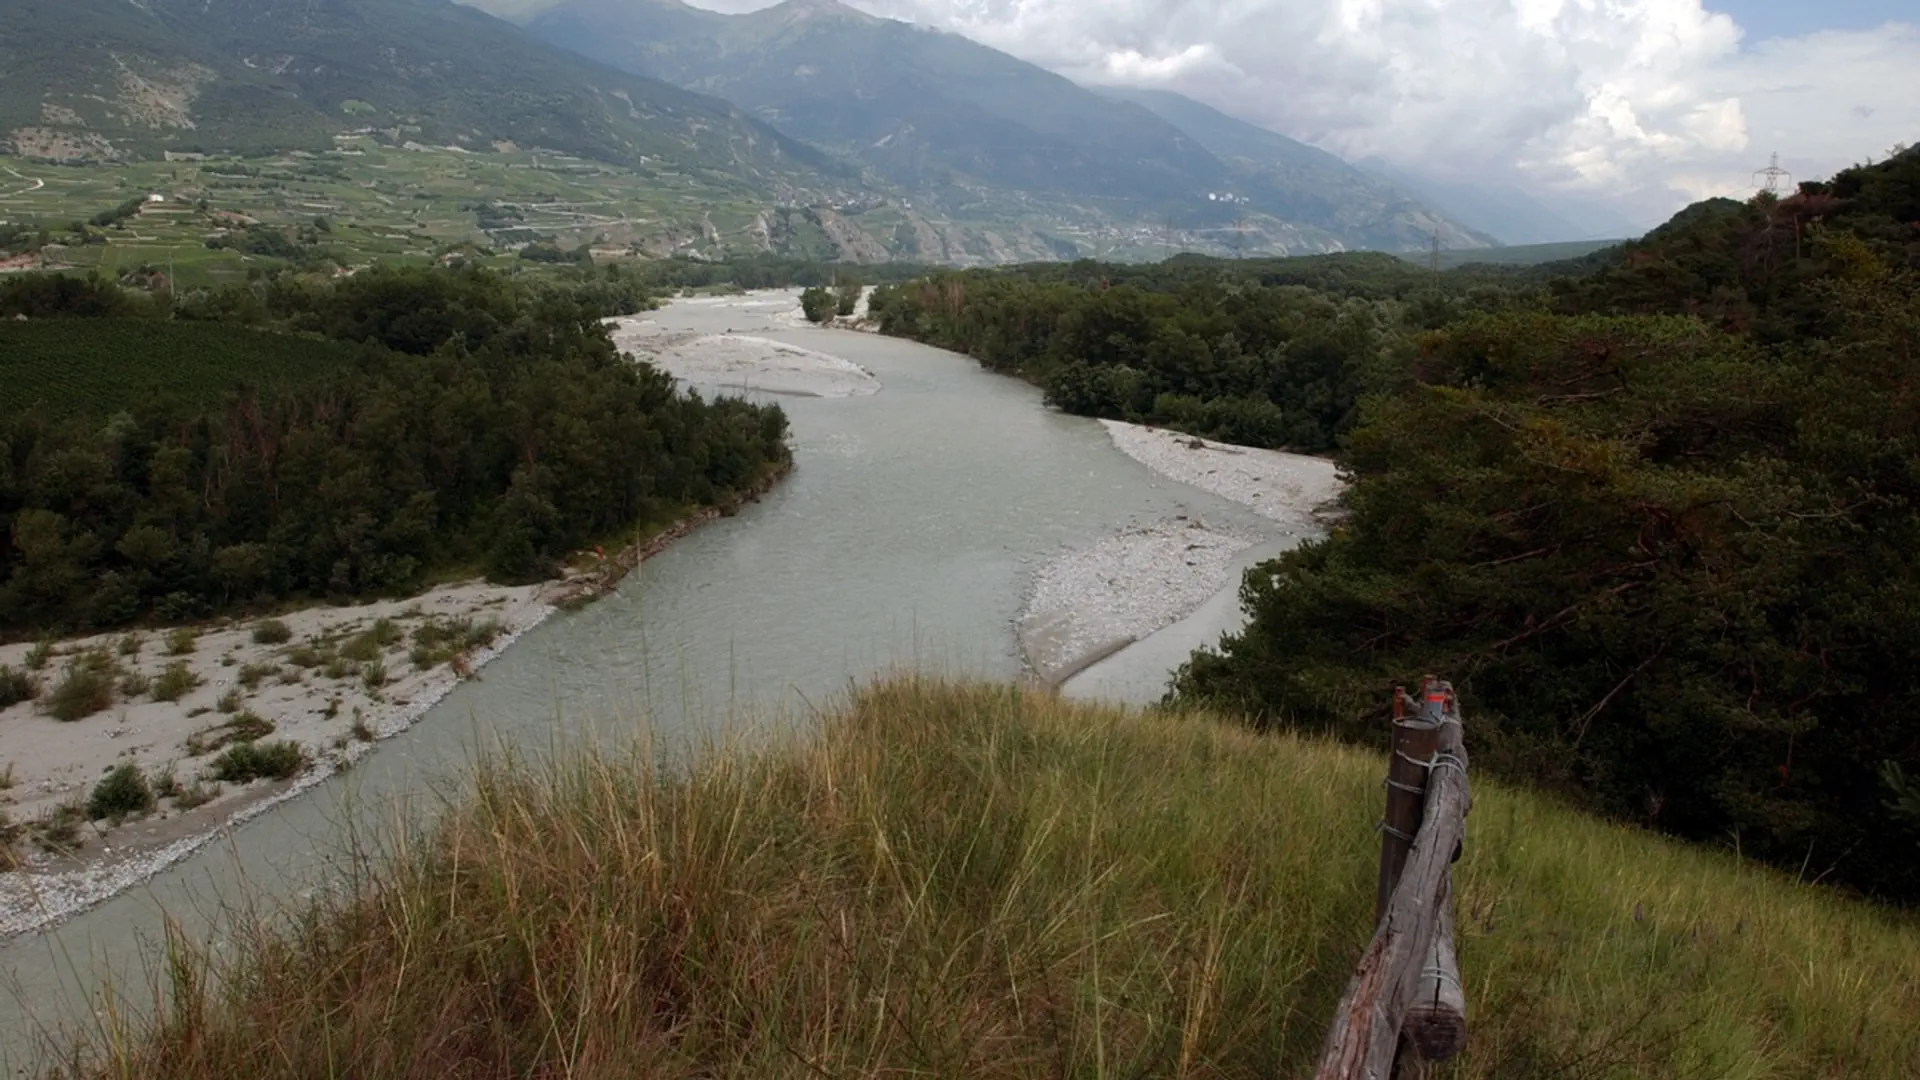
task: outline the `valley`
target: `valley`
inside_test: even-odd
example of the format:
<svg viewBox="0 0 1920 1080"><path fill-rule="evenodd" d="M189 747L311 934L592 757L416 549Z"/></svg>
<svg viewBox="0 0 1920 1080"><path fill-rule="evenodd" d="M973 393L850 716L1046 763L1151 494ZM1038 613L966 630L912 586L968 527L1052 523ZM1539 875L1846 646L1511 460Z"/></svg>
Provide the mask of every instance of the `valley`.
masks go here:
<svg viewBox="0 0 1920 1080"><path fill-rule="evenodd" d="M1911 135L1915 29L1764 31L1740 13L1590 5L1513 12L1297 3L1143 5L904 0L12 0L0 5L0 1072L27 1080L969 1077L1910 1078L1920 1054L1920 377L1920 152ZM1871 79L1801 71L1844 43ZM1760 138L1801 139L1746 176ZM1820 84L1818 133L1791 110Z"/></svg>

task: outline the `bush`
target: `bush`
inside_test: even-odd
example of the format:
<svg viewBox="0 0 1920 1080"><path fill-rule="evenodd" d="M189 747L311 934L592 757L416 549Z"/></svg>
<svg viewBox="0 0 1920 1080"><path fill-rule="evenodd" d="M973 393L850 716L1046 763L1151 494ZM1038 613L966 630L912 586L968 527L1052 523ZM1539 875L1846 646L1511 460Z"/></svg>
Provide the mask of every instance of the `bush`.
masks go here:
<svg viewBox="0 0 1920 1080"><path fill-rule="evenodd" d="M256 687L267 677L275 673L278 669L278 664L264 663L255 664L251 663L242 666L237 677L239 684L248 689L252 689Z"/></svg>
<svg viewBox="0 0 1920 1080"><path fill-rule="evenodd" d="M278 619L268 619L257 624L252 631L252 639L256 644L271 645L285 644L292 639L292 630L286 622Z"/></svg>
<svg viewBox="0 0 1920 1080"><path fill-rule="evenodd" d="M484 647L497 638L504 628L496 617L478 621L463 617L458 619L440 618L430 619L414 629L412 636L414 644L408 655L416 669L425 670L446 662L465 652Z"/></svg>
<svg viewBox="0 0 1920 1080"><path fill-rule="evenodd" d="M403 640L405 632L391 618L381 618L371 627L347 640L339 649L339 656L349 661L363 663L378 659L386 648Z"/></svg>
<svg viewBox="0 0 1920 1080"><path fill-rule="evenodd" d="M256 741L275 732L276 724L247 709L230 720L196 732L189 736L184 745L189 756L202 756L236 743Z"/></svg>
<svg viewBox="0 0 1920 1080"><path fill-rule="evenodd" d="M804 316L811 322L818 324L824 323L833 317L837 304L836 297L826 289L817 286L808 288L802 292L800 300Z"/></svg>
<svg viewBox="0 0 1920 1080"><path fill-rule="evenodd" d="M175 661L167 666L153 683L152 694L155 701L174 702L202 684L203 680L183 661Z"/></svg>
<svg viewBox="0 0 1920 1080"><path fill-rule="evenodd" d="M156 796L145 775L138 765L132 762L125 762L113 769L92 789L87 806L88 820L111 819L117 823L127 818L143 816L152 811L156 802Z"/></svg>
<svg viewBox="0 0 1920 1080"><path fill-rule="evenodd" d="M154 681L152 677L136 670L128 670L122 676L119 683L119 691L122 698L131 699L142 696L150 692Z"/></svg>
<svg viewBox="0 0 1920 1080"><path fill-rule="evenodd" d="M7 665L0 665L0 708L5 708L23 702L32 700L38 696L40 688L38 681L29 672L12 668Z"/></svg>
<svg viewBox="0 0 1920 1080"><path fill-rule="evenodd" d="M116 677L118 673L111 659L99 653L90 653L77 658L70 664L64 677L47 695L43 705L49 715L62 722L73 722L110 708L116 700Z"/></svg>
<svg viewBox="0 0 1920 1080"><path fill-rule="evenodd" d="M180 656L188 655L194 652L197 644L197 633L190 628L182 628L169 632L166 639L166 650L169 655Z"/></svg>
<svg viewBox="0 0 1920 1080"><path fill-rule="evenodd" d="M230 783L244 783L257 779L287 779L299 774L307 767L309 759L304 748L288 739L263 744L250 741L237 743L229 747L211 763L209 773L212 778Z"/></svg>

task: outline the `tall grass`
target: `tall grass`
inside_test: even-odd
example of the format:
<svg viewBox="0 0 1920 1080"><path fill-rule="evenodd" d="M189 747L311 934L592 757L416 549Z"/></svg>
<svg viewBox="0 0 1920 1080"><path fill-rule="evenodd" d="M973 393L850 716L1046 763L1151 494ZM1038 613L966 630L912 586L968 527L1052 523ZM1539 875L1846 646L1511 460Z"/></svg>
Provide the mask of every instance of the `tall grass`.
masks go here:
<svg viewBox="0 0 1920 1080"><path fill-rule="evenodd" d="M1077 707L1015 689L901 680L863 691L812 735L752 752L713 752L682 773L656 771L643 751L542 765L497 760L478 769L470 796L363 882L307 910L291 930L243 932L227 978L185 942L173 941L171 1007L152 1027L108 1029L93 1048L103 1077L390 1077L1297 1076L1309 1072L1331 1010L1370 928L1381 761L1348 748L1252 734L1228 723ZM1920 930L1907 920L1721 856L1596 822L1529 796L1481 784L1456 882L1472 1029L1468 1054L1438 1073L1450 1077L1907 1077L1920 1053Z"/></svg>

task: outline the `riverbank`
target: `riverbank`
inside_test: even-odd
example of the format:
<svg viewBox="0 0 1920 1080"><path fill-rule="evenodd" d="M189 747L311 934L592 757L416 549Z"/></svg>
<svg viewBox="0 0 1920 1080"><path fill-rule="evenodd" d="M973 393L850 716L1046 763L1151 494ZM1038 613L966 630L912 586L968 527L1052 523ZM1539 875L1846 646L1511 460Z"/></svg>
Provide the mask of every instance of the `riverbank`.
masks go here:
<svg viewBox="0 0 1920 1080"><path fill-rule="evenodd" d="M273 617L0 647L0 664L40 683L39 698L0 709L0 821L8 833L0 864L0 939L50 925L151 877L221 834L349 767L378 742L406 730L463 679L479 678L481 668L554 613L583 604L613 588L625 574L675 541L758 498L792 470L790 461L720 506L705 508L612 555L585 557L563 577L533 586L498 586L475 582L444 586L410 598L339 607L313 607ZM290 776L221 779L223 755L239 742L292 744L304 759ZM136 769L151 796L151 807L121 819L94 816L96 784L122 765ZM93 702L101 707L69 720L51 714L73 681L100 676L109 688Z"/></svg>
<svg viewBox="0 0 1920 1080"><path fill-rule="evenodd" d="M1017 625L1023 655L1035 678L1057 687L1080 672L1187 616L1223 589L1232 588L1237 555L1258 543L1278 540L1282 551L1322 532L1342 488L1334 463L1325 459L1221 443L1136 424L1103 420L1102 424L1116 447L1164 479L1204 490L1255 511L1273 525L1262 531L1225 529L1179 514L1127 529L1114 537L1057 555L1037 572Z"/></svg>
<svg viewBox="0 0 1920 1080"><path fill-rule="evenodd" d="M1259 734L1232 719L1078 706L1008 687L901 678L826 704L809 735L711 752L667 773L643 745L536 765L488 764L425 840L385 845L397 858L371 861L352 894L328 894L259 916L210 947L184 936L165 1013L155 1018L102 993L97 1023L81 1028L96 1065L64 1076L200 1080L338 1075L723 1076L1300 1076L1311 1072L1336 1001L1372 930L1377 852L1362 841L1380 799L1381 756L1322 740ZM1914 922L1736 859L1581 815L1554 801L1476 778L1472 830L1453 875L1470 1039L1446 1075L1464 1080L1537 1075L1907 1078L1920 1047ZM152 1000L137 980L112 989L126 1000Z"/></svg>
<svg viewBox="0 0 1920 1080"><path fill-rule="evenodd" d="M882 390L881 382L870 372L842 358L751 334L727 333L716 334L666 330L648 316L630 316L612 321L615 346L648 362L687 384L723 390L825 397L869 396Z"/></svg>

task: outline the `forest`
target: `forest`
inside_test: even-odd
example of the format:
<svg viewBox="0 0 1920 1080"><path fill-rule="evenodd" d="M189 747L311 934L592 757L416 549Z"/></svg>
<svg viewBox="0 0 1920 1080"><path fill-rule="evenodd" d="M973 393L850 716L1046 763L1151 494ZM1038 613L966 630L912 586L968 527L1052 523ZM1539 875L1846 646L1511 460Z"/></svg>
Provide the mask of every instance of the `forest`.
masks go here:
<svg viewBox="0 0 1920 1080"><path fill-rule="evenodd" d="M1174 681L1174 699L1243 711L1253 722L1385 743L1390 688L1431 671L1451 677L1470 705L1475 763L1601 812L1774 862L1799 876L1910 903L1920 896L1920 568L1920 154L1911 152L1778 197L1698 203L1640 241L1544 271L1419 279L1354 257L1330 259L1315 279L1264 283L1257 268L1223 264L1120 269L1088 265L942 275L888 290L876 307L887 330L970 351L989 366L1033 378L1062 409L1164 424L1256 445L1335 452L1350 482L1343 519L1329 536L1249 572L1241 590L1250 625L1193 658Z"/></svg>
<svg viewBox="0 0 1920 1080"><path fill-rule="evenodd" d="M1090 261L938 274L876 289L869 308L881 331L967 353L994 370L1023 377L1042 387L1050 404L1077 414L1157 425L1238 444L1312 452L1330 451L1355 422L1362 398L1394 389L1413 363L1412 333L1470 308L1508 302L1510 289L1528 280L1526 272L1467 268L1438 277L1387 254L1366 254L1234 261L1188 255L1155 265L1106 264Z"/></svg>
<svg viewBox="0 0 1920 1080"><path fill-rule="evenodd" d="M24 274L0 285L0 526L10 538L0 568L0 631L18 637L269 608L292 600L400 593L478 570L499 581L538 580L583 546L617 539L746 492L789 462L785 415L776 407L678 392L670 376L619 357L600 319L647 303L644 289L617 274L528 281L485 271L371 270L337 281L288 275L168 301L99 280Z"/></svg>

